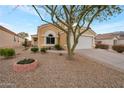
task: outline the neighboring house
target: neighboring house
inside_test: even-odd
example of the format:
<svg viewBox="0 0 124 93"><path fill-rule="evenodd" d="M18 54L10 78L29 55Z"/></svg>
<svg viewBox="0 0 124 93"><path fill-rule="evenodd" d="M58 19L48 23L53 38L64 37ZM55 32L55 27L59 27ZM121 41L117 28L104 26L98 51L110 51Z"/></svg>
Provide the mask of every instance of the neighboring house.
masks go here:
<svg viewBox="0 0 124 93"><path fill-rule="evenodd" d="M39 48L46 47L52 47L57 44L59 44L65 49L67 48L66 41L66 34L62 31L56 27L51 24L45 24L38 27L37 35L31 35L32 39L32 45L34 46L38 46ZM96 33L90 29L91 30L89 30L82 35L79 39L76 49L86 49L93 48L95 45L94 36L95 38ZM73 41L73 38L72 39Z"/></svg>
<svg viewBox="0 0 124 93"><path fill-rule="evenodd" d="M2 26L0 26L0 47L12 47L10 48L14 47L18 47L22 45L22 41L23 43L24 41L25 40L20 37L15 33Z"/></svg>
<svg viewBox="0 0 124 93"><path fill-rule="evenodd" d="M38 45L38 38L37 34L35 35L31 35L31 41L32 39L31 43L32 45L37 47Z"/></svg>
<svg viewBox="0 0 124 93"><path fill-rule="evenodd" d="M114 45L124 45L124 32L113 32L113 33L99 34L95 37L96 44L97 43L106 44L111 46Z"/></svg>

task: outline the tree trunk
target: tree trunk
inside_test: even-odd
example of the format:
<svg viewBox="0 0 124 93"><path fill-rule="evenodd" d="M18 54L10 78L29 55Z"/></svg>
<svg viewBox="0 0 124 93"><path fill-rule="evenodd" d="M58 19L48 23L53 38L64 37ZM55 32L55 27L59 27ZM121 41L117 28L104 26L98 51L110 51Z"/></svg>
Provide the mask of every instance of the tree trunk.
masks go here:
<svg viewBox="0 0 124 93"><path fill-rule="evenodd" d="M68 55L68 59L72 59L73 54L71 50L71 32L70 30L67 34L66 38L67 44Z"/></svg>
<svg viewBox="0 0 124 93"><path fill-rule="evenodd" d="M68 56L69 59L73 59L74 51L78 43L78 41L79 37L75 38L73 45L70 44L72 44L71 39L71 31L67 33L67 44Z"/></svg>
<svg viewBox="0 0 124 93"><path fill-rule="evenodd" d="M74 51L78 43L78 41L74 41L74 43L71 49L72 54L74 54Z"/></svg>

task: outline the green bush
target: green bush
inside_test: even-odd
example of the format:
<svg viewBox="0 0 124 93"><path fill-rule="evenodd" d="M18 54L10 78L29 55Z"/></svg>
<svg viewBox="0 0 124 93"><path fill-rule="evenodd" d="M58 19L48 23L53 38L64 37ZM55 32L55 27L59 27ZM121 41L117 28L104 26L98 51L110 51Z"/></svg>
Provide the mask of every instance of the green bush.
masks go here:
<svg viewBox="0 0 124 93"><path fill-rule="evenodd" d="M124 45L116 45L112 46L112 49L118 52L119 53L120 53L124 52Z"/></svg>
<svg viewBox="0 0 124 93"><path fill-rule="evenodd" d="M18 60L17 64L30 64L34 62L36 60L32 59L24 59L19 61Z"/></svg>
<svg viewBox="0 0 124 93"><path fill-rule="evenodd" d="M95 48L106 49L110 48L109 47L109 45L103 44L96 44Z"/></svg>
<svg viewBox="0 0 124 93"><path fill-rule="evenodd" d="M37 47L33 47L32 49L31 47L31 51L35 53L38 52L39 49Z"/></svg>
<svg viewBox="0 0 124 93"><path fill-rule="evenodd" d="M0 56L2 56L7 57L5 58L11 57L15 55L15 50L11 48L4 48L0 49Z"/></svg>
<svg viewBox="0 0 124 93"><path fill-rule="evenodd" d="M54 46L56 50L63 50L63 48L58 44L57 44Z"/></svg>
<svg viewBox="0 0 124 93"><path fill-rule="evenodd" d="M41 48L40 51L42 53L46 53L47 49L45 48Z"/></svg>

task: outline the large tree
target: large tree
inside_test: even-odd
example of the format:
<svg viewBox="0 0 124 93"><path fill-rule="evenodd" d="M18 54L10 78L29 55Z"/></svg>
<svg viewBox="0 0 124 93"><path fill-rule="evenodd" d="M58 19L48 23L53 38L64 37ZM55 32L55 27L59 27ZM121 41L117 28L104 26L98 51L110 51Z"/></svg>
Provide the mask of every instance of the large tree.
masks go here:
<svg viewBox="0 0 124 93"><path fill-rule="evenodd" d="M29 36L28 33L22 32L18 33L17 35L24 39Z"/></svg>
<svg viewBox="0 0 124 93"><path fill-rule="evenodd" d="M42 21L53 25L55 26L61 30L66 33L67 46L68 52L68 56L71 57L72 57L74 51L76 46L78 43L79 37L83 34L90 29L90 26L94 20L98 20L100 21L107 20L112 16L120 14L122 11L122 6L110 5L109 6L105 5L73 5L56 5L36 6L32 5L34 9L35 9ZM50 21L48 17L47 20L42 14L42 13L41 9L46 11L45 12L51 17L51 19ZM73 37L73 41L72 43L71 37Z"/></svg>

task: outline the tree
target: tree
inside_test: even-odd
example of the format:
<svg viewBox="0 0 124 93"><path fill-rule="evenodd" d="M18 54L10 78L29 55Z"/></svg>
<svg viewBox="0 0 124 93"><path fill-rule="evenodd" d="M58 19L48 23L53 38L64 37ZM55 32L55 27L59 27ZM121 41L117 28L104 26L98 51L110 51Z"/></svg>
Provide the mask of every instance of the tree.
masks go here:
<svg viewBox="0 0 124 93"><path fill-rule="evenodd" d="M28 33L22 32L18 33L17 35L24 39L29 36Z"/></svg>
<svg viewBox="0 0 124 93"><path fill-rule="evenodd" d="M28 33L22 32L18 33L17 35L24 39L24 43L23 41L22 46L26 47L25 48L25 51L28 45L28 42L27 37L29 36Z"/></svg>
<svg viewBox="0 0 124 93"><path fill-rule="evenodd" d="M21 45L25 47L25 51L27 49L28 45L28 41L25 37L25 40L23 44Z"/></svg>
<svg viewBox="0 0 124 93"><path fill-rule="evenodd" d="M32 5L32 6L35 10L39 16L41 20L42 21L53 25L61 30L65 33L66 33L66 37L67 45L68 55L70 59L73 55L75 48L78 43L79 37L83 34L90 29L90 26L94 20L98 20L100 21L107 20L112 16L119 14L122 12L122 6L110 5L109 6L105 5L87 5L63 5L59 6L57 5L36 6ZM45 10L45 11L51 18L51 20L49 20L45 19L40 11L40 9ZM72 41L70 37L74 38L73 39L73 42L70 41Z"/></svg>

